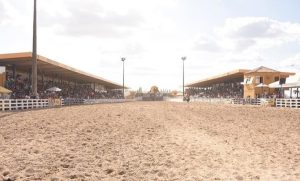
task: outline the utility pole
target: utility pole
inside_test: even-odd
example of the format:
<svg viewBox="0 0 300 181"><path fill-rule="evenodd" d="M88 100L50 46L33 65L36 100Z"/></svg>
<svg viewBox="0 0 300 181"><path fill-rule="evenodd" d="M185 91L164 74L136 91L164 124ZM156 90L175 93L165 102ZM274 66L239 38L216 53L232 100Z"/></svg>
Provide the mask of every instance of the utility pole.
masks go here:
<svg viewBox="0 0 300 181"><path fill-rule="evenodd" d="M183 62L183 98L184 100L185 92L185 68L184 70L185 66L184 68L184 63L186 59L186 57L183 57L181 58Z"/></svg>
<svg viewBox="0 0 300 181"><path fill-rule="evenodd" d="M37 19L36 4L36 0L34 0L34 7L33 24L33 42L32 59L32 94L36 99L37 97Z"/></svg>
<svg viewBox="0 0 300 181"><path fill-rule="evenodd" d="M122 57L121 60L123 63L123 87L122 91L123 95L123 99L125 99L125 91L124 78L124 73L125 69L124 71L124 65L126 58Z"/></svg>

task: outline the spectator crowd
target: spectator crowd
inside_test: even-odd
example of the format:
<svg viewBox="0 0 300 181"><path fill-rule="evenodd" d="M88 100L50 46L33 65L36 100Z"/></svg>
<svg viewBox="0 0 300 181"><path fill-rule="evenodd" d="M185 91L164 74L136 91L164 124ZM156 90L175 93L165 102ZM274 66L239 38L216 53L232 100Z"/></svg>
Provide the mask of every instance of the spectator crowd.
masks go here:
<svg viewBox="0 0 300 181"><path fill-rule="evenodd" d="M226 83L216 84L210 87L202 88L190 88L186 91L188 92L190 96L196 97L209 98L243 98L243 85L238 82L233 82L235 83Z"/></svg>
<svg viewBox="0 0 300 181"><path fill-rule="evenodd" d="M67 82L61 81L56 81L50 80L46 81L42 81L38 80L38 94L39 98L45 99L49 98L80 99L122 99L122 90L97 90L92 88L91 84L75 84ZM5 87L12 91L10 99L27 99L32 97L30 93L31 93L31 84L30 79L22 77L22 75L17 75L15 79L9 73L7 76ZM46 90L53 87L56 87L62 90L61 91L53 92Z"/></svg>

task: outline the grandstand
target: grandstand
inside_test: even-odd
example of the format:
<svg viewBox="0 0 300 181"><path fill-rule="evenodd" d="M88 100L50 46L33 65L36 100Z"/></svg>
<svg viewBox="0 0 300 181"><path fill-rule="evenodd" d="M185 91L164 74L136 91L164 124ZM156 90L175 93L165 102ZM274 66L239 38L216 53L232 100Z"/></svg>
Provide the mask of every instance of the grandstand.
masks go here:
<svg viewBox="0 0 300 181"><path fill-rule="evenodd" d="M57 87L61 89L61 92L57 92L56 96L63 98L79 98L83 99L92 98L96 99L107 98L122 98L122 85L113 82L102 78L79 70L39 55L38 58L38 92L41 98L48 98L54 94L50 94L46 90L52 87ZM12 91L11 98L22 99L30 97L31 87L32 52L25 52L27 53L22 53L0 54L0 66L2 71L0 73L0 86L6 87Z"/></svg>
<svg viewBox="0 0 300 181"><path fill-rule="evenodd" d="M191 83L185 86L189 88L188 90L189 94L194 96L210 98L257 98L275 96L280 97L280 88L269 88L268 85L277 81L285 82L285 79L296 74L289 72L282 72L262 66L252 70L244 69L240 69L232 71L205 79Z"/></svg>

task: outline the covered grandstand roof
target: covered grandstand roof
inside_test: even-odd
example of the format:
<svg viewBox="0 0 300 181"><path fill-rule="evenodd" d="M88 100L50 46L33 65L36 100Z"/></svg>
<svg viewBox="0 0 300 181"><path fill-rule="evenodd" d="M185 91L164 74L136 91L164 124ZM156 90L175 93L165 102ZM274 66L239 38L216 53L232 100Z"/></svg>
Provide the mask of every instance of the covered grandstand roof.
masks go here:
<svg viewBox="0 0 300 181"><path fill-rule="evenodd" d="M295 73L287 72L282 72L275 70L262 66L252 70L242 69L240 69L232 71L219 75L215 76L202 80L191 83L186 85L188 87L205 87L209 86L213 84L223 83L227 81L234 80L234 79L236 80L240 79L240 81L243 81L244 77L245 74L258 73L275 73L288 76L295 75Z"/></svg>
<svg viewBox="0 0 300 181"><path fill-rule="evenodd" d="M259 73L278 73L279 71L272 69L262 66L259 67L248 72L247 71L247 75L249 73L256 73L254 72Z"/></svg>
<svg viewBox="0 0 300 181"><path fill-rule="evenodd" d="M110 89L119 89L123 86L113 82L97 76L87 73L71 67L52 60L42 56L38 55L37 60L38 58L38 73L43 72L44 75L51 76L58 75L62 77L64 79L68 79L73 81L77 81L83 83L97 83L102 85ZM30 52L27 52L23 53L0 54L0 66L11 66L15 65L17 68L17 70L27 72L31 69L32 65L32 53Z"/></svg>
<svg viewBox="0 0 300 181"><path fill-rule="evenodd" d="M243 79L246 72L249 72L249 70L243 69L240 69L232 71L219 75L215 76L202 80L191 83L186 85L188 87L203 87L208 86L214 84L221 83L234 79L239 79L239 78Z"/></svg>

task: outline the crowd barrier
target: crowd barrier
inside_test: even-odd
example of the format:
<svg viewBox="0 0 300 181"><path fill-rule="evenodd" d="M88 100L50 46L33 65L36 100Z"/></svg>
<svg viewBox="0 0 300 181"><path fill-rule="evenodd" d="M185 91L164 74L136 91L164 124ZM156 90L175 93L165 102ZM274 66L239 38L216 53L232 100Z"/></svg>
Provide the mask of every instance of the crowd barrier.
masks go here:
<svg viewBox="0 0 300 181"><path fill-rule="evenodd" d="M267 99L263 98L257 99L250 99L236 98L232 99L226 98L199 98L191 97L190 102L200 102L211 103L226 104L230 104L249 105L254 105L271 106L275 106L275 104L274 99ZM182 97L180 98L174 98L166 99L167 101L176 102L183 102Z"/></svg>
<svg viewBox="0 0 300 181"><path fill-rule="evenodd" d="M0 111L5 111L20 110L33 109L40 108L44 108L49 106L49 102L48 99L0 99Z"/></svg>
<svg viewBox="0 0 300 181"><path fill-rule="evenodd" d="M84 104L84 99L62 99L62 106L65 106L78 105Z"/></svg>
<svg viewBox="0 0 300 181"><path fill-rule="evenodd" d="M87 104L95 104L110 103L122 103L126 101L123 99L86 99L82 101L84 102L82 103Z"/></svg>
<svg viewBox="0 0 300 181"><path fill-rule="evenodd" d="M0 99L0 111L7 111L20 110L35 109L39 108L56 107L67 106L76 105L93 104L114 103L119 103L128 102L128 100L120 99Z"/></svg>
<svg viewBox="0 0 300 181"><path fill-rule="evenodd" d="M231 103L231 99L217 98L191 98L190 101L193 102L199 102L214 103L229 104Z"/></svg>
<svg viewBox="0 0 300 181"><path fill-rule="evenodd" d="M254 99L244 99L241 98L237 99L232 99L232 103L234 104L247 105L254 105L269 106L275 106L275 99L260 98Z"/></svg>
<svg viewBox="0 0 300 181"><path fill-rule="evenodd" d="M276 107L280 107L295 108L300 108L300 99L276 99Z"/></svg>
<svg viewBox="0 0 300 181"><path fill-rule="evenodd" d="M190 100L190 102L200 102L211 103L215 103L230 104L232 102L231 99L217 98L199 98L191 97ZM176 98L167 98L163 99L166 101L173 102L183 102L183 97L178 97Z"/></svg>
<svg viewBox="0 0 300 181"><path fill-rule="evenodd" d="M232 103L235 104L250 105L260 105L262 104L262 100L260 99L244 99L240 98L236 99L237 98L233 99L232 98Z"/></svg>

